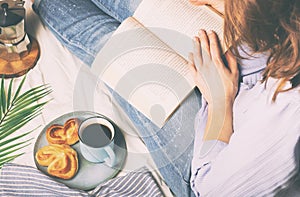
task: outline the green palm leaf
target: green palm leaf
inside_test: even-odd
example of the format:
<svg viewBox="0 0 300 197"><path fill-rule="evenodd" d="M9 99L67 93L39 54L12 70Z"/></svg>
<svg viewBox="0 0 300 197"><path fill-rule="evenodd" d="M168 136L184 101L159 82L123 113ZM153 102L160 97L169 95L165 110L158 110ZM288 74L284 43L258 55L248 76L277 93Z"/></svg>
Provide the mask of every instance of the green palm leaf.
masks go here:
<svg viewBox="0 0 300 197"><path fill-rule="evenodd" d="M0 168L7 162L11 161L24 153L17 152L21 149L29 145L29 141L32 139L22 139L32 133L35 129L25 133L14 136L12 136L14 133L40 114L43 107L48 101L37 103L39 101L51 92L50 87L46 85L42 85L28 90L21 94L21 91L26 78L25 76L20 83L17 89L13 95L13 78L10 82L7 91L5 91L5 82L3 78L2 79L0 87L0 100L1 98L0 107Z"/></svg>

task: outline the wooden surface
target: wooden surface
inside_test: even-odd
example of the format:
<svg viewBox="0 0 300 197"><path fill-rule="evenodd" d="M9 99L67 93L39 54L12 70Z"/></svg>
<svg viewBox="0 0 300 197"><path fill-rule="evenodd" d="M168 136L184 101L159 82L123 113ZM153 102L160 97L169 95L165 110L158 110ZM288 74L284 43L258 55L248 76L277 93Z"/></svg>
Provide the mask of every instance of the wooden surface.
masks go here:
<svg viewBox="0 0 300 197"><path fill-rule="evenodd" d="M0 76L6 78L18 77L23 75L26 73L35 66L39 58L40 54L40 50L38 42L33 38L29 36L31 44L31 47L29 52L28 55L27 55L23 57L19 60L12 61L8 61L2 58L0 58Z"/></svg>

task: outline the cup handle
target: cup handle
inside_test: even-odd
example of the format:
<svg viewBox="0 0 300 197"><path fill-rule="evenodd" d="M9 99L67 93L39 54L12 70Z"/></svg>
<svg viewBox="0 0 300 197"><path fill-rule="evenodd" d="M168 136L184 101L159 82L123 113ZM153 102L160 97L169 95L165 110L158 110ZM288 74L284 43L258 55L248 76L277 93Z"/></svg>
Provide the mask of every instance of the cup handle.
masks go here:
<svg viewBox="0 0 300 197"><path fill-rule="evenodd" d="M115 163L116 158L115 160L115 154L111 147L109 146L104 148L108 156L108 157L104 159L105 163L110 167L112 167L116 164Z"/></svg>

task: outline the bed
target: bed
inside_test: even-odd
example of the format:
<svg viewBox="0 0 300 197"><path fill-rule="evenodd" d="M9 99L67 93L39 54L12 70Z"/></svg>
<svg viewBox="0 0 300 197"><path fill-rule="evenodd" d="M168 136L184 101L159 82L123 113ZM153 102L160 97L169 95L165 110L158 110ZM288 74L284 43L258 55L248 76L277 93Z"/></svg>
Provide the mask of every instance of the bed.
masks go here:
<svg viewBox="0 0 300 197"><path fill-rule="evenodd" d="M29 135L33 138L31 145L23 149L26 153L14 160L14 163L35 166L33 154L33 148L37 137L45 125L54 119L64 114L75 111L94 111L103 114L111 119L122 129L127 145L127 156L123 167L117 176L122 176L129 172L144 166L148 167L151 171L157 182L166 196L173 196L159 174L151 157L144 144L137 134L136 130L115 102L103 84L98 84L94 92L93 103L79 96L85 94L85 87L89 87L90 81L78 79L78 72L89 77L89 68L82 62L73 55L65 48L60 43L52 34L48 29L43 26L38 17L32 10L31 5L31 1L26 0L25 6L26 10L26 31L38 40L41 53L40 58L36 66L28 72L24 90L43 84L49 84L53 91L46 99L51 101L45 107L41 115L30 122L24 127L18 131L20 133L37 128L34 132ZM15 79L16 83L23 77Z"/></svg>

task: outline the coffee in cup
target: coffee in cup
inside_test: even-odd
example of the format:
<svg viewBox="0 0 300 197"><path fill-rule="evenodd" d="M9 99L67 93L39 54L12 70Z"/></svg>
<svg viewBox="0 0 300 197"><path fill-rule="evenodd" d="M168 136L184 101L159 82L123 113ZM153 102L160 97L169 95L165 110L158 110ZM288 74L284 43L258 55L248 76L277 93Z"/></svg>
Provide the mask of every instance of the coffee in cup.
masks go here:
<svg viewBox="0 0 300 197"><path fill-rule="evenodd" d="M96 163L100 163L105 162L107 165L112 167L114 165L115 161L114 144L115 130L113 125L110 121L103 117L98 116L96 117L92 117L85 120L80 124L78 133L80 142L80 147L81 153L85 159L91 162Z"/></svg>

